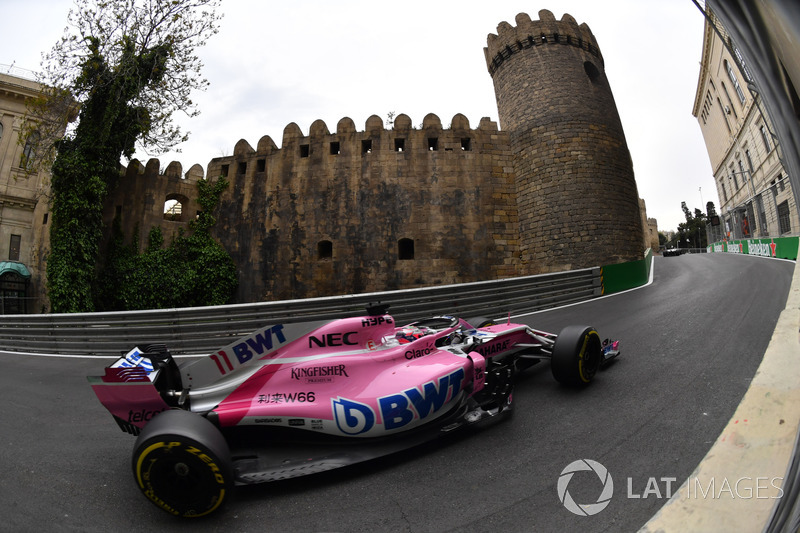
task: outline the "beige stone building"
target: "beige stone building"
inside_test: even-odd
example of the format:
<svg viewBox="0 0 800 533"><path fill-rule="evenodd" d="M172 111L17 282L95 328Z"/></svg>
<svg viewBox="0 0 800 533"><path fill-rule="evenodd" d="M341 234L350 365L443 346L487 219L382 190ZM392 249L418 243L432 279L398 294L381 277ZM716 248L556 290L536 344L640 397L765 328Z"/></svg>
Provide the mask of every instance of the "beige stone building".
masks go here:
<svg viewBox="0 0 800 533"><path fill-rule="evenodd" d="M696 96L692 113L698 120L707 148L721 205L718 210L722 225L711 228L710 242L725 239L793 235L800 233L797 207L775 134L775 128L768 118L759 94L748 88L752 78L740 54L716 17L709 11L705 26L701 64Z"/></svg>
<svg viewBox="0 0 800 533"><path fill-rule="evenodd" d="M659 244L657 219L647 217L646 204L644 199L640 198L639 200L640 210L642 221L644 244L645 249L650 248L654 252L658 252L660 248Z"/></svg>
<svg viewBox="0 0 800 533"><path fill-rule="evenodd" d="M44 259L48 249L48 209L49 173L43 170L32 172L26 168L26 161L32 159L35 142L20 143L19 138L27 102L39 94L41 86L33 80L33 72L0 65L0 314L38 312L47 304L44 299L45 283Z"/></svg>

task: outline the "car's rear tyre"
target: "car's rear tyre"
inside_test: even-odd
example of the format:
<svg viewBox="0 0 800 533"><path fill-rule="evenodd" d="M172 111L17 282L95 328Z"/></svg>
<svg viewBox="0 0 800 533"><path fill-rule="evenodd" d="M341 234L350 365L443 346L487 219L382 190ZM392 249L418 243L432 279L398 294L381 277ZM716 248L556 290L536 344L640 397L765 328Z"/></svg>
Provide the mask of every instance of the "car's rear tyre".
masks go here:
<svg viewBox="0 0 800 533"><path fill-rule="evenodd" d="M134 477L141 492L156 505L170 514L186 517L197 517L206 515L218 509L228 496L233 485L233 472L228 445L219 430L208 420L196 414L182 410L168 410L154 417L145 427L137 439L132 458Z"/></svg>
<svg viewBox="0 0 800 533"><path fill-rule="evenodd" d="M591 382L599 368L602 359L600 338L598 334L593 328L586 326L566 326L557 337L553 350L551 364L552 373L556 380L565 385L574 386L585 386Z"/></svg>

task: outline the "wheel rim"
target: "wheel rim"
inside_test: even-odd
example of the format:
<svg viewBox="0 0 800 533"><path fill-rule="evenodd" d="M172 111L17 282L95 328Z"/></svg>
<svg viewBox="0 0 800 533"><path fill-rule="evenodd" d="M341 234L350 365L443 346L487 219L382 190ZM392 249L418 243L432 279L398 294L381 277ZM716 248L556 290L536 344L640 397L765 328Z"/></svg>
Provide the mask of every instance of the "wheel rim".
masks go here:
<svg viewBox="0 0 800 533"><path fill-rule="evenodd" d="M586 335L580 356L580 377L586 383L590 382L598 370L601 360L599 337L596 332L592 331Z"/></svg>
<svg viewBox="0 0 800 533"><path fill-rule="evenodd" d="M144 494L157 505L168 512L185 516L202 516L215 510L222 502L225 496L225 481L215 459L190 443L158 441L145 448L137 461L137 481Z"/></svg>

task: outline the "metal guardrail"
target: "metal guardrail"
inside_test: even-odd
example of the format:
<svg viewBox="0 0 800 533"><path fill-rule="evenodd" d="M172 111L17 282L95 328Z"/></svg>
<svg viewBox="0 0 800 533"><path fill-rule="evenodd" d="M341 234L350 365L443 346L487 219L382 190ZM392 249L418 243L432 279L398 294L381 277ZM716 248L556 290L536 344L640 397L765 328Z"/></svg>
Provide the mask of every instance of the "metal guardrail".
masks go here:
<svg viewBox="0 0 800 533"><path fill-rule="evenodd" d="M165 343L173 354L205 354L269 324L325 320L363 315L367 304L378 302L388 305L395 320L402 323L438 314L451 314L464 317L485 316L491 318L543 309L590 299L602 293L600 267L574 271L472 283L364 294L272 302L161 310L93 313L25 315L7 315L0 317L0 350L31 353L97 355L115 355L134 346L150 343Z"/></svg>

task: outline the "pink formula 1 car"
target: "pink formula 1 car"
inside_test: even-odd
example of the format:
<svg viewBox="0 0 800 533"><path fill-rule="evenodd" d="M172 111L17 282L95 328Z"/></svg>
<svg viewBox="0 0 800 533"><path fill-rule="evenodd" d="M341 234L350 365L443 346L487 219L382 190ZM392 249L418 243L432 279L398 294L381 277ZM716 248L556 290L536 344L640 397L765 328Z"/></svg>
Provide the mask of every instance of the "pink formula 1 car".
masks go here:
<svg viewBox="0 0 800 533"><path fill-rule="evenodd" d="M518 324L442 316L399 327L383 306L369 307L367 316L329 321L268 326L213 353L178 365L162 344L136 348L104 370L106 375L88 378L97 396L125 432L138 435L132 458L134 477L143 494L166 512L183 516L203 516L216 510L229 495L233 486L284 479L328 470L396 452L510 411L514 374L544 359L550 360L554 377L563 384L581 386L590 382L599 368L619 354L618 341L602 343L593 327L568 326L558 336Z"/></svg>

